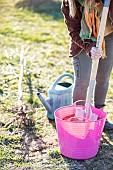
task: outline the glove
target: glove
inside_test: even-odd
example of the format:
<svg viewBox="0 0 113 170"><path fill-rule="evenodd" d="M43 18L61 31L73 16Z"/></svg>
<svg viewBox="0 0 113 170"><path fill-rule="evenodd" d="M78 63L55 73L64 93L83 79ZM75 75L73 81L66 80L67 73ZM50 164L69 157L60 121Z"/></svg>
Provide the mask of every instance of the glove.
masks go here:
<svg viewBox="0 0 113 170"><path fill-rule="evenodd" d="M91 56L92 59L95 60L100 59L102 56L102 49L98 49L97 47L92 47L90 52Z"/></svg>

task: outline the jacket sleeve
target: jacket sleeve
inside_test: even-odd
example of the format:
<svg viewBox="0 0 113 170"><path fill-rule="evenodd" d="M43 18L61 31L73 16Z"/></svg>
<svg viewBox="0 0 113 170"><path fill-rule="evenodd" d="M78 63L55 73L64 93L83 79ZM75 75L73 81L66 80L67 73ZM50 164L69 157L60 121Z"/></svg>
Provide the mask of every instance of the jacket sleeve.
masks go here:
<svg viewBox="0 0 113 170"><path fill-rule="evenodd" d="M74 18L70 17L69 12L69 7L68 3L69 2L65 3L65 0L63 0L61 8L62 12L64 16L64 19L68 29L70 37L71 37L71 41L77 45L81 48L85 50L87 55L90 55L90 51L92 47L96 45L93 41L92 43L92 40L88 39L83 42L79 35L80 34L81 26L82 11L80 9L81 7L78 3L77 6L77 10L76 14Z"/></svg>

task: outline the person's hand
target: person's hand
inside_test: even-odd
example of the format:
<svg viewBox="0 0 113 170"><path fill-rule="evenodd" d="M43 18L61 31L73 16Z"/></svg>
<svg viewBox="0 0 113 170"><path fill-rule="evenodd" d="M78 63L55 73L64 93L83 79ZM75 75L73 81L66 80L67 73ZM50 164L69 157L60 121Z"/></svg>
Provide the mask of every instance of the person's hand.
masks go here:
<svg viewBox="0 0 113 170"><path fill-rule="evenodd" d="M96 60L102 57L102 50L97 48L98 47L92 47L91 50L91 58L94 60Z"/></svg>

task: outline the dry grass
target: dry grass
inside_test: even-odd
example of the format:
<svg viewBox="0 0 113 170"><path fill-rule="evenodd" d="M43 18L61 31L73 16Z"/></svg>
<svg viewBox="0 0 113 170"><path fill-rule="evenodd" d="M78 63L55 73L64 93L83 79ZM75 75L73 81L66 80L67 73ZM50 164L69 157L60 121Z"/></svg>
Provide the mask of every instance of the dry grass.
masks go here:
<svg viewBox="0 0 113 170"><path fill-rule="evenodd" d="M59 149L57 134L55 123L56 122L48 120L45 114L46 111L39 100L36 95L37 91L43 93L44 98L48 98L48 89L50 86L56 79L59 75L65 72L73 73L72 62L68 57L69 36L64 23L60 8L61 0L46 0L48 1L40 0L22 0L24 1L16 0L0 0L0 37L1 41L0 48L0 77L1 75L0 84L0 137L0 169L7 170L19 169L20 170L46 170L98 170L109 170L113 169L113 133L111 132L102 134L101 143L98 154L93 158L85 161L79 160L75 160L64 157L60 152ZM22 83L23 97L23 105L26 106L20 112L17 106L18 100L18 93L19 65L19 55L23 45L30 48L25 56L26 62L24 69L24 74ZM112 119L113 108L112 103L113 105L113 74L112 72L109 88L106 111L110 113L109 117Z"/></svg>

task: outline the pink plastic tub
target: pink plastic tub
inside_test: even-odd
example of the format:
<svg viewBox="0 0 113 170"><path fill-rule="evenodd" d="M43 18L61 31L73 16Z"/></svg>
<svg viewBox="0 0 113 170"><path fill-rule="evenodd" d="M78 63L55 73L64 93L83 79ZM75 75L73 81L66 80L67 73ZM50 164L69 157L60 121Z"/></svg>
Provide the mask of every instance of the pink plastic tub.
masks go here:
<svg viewBox="0 0 113 170"><path fill-rule="evenodd" d="M97 121L81 122L83 123L79 122L77 123L73 121L69 121L68 117L72 117L74 116L76 112L76 108L79 107L80 109L84 109L84 106L74 105L70 106L67 106L61 107L55 111L55 117L56 125L58 136L59 145L61 153L65 156L69 158L82 160L91 158L95 156L98 152L99 147L100 143L100 140L105 122L106 118L106 113L101 110L96 108L92 106L92 112L98 115L99 119Z"/></svg>

